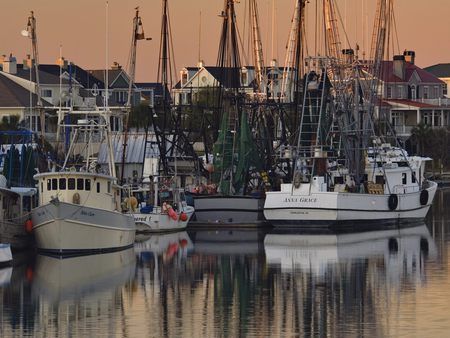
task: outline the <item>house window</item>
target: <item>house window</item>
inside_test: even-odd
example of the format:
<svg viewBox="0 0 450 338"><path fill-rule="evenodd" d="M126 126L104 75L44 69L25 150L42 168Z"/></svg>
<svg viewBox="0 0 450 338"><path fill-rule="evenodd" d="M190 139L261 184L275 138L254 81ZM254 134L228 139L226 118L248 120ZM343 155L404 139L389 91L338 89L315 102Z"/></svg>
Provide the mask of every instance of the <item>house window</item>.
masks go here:
<svg viewBox="0 0 450 338"><path fill-rule="evenodd" d="M439 98L441 96L439 92L439 86L435 86L434 89L435 87L435 94L434 98Z"/></svg>
<svg viewBox="0 0 450 338"><path fill-rule="evenodd" d="M403 86L398 86L397 89L398 97L397 95L398 99L403 99L404 97L403 90Z"/></svg>
<svg viewBox="0 0 450 338"><path fill-rule="evenodd" d="M414 85L412 85L411 88L411 98L412 100L416 100L417 96L416 90L416 86Z"/></svg>
<svg viewBox="0 0 450 338"><path fill-rule="evenodd" d="M442 88L443 95L446 96L448 94L447 85L443 85Z"/></svg>
<svg viewBox="0 0 450 338"><path fill-rule="evenodd" d="M392 98L392 89L389 85L387 88L387 97L388 99Z"/></svg>
<svg viewBox="0 0 450 338"><path fill-rule="evenodd" d="M52 90L50 89L43 89L41 92L42 97L44 97L51 98L52 96Z"/></svg>
<svg viewBox="0 0 450 338"><path fill-rule="evenodd" d="M429 97L429 88L428 86L424 86L423 94L423 98L426 99L430 98Z"/></svg>
<svg viewBox="0 0 450 338"><path fill-rule="evenodd" d="M426 111L423 113L423 117L422 122L423 120L424 124L431 126L429 125L432 125L432 118L431 113L430 111Z"/></svg>

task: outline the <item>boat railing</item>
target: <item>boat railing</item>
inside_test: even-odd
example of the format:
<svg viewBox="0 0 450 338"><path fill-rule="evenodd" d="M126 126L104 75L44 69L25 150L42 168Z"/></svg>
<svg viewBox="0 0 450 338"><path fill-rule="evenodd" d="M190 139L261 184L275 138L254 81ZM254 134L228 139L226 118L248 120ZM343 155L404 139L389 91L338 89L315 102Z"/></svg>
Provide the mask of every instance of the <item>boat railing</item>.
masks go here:
<svg viewBox="0 0 450 338"><path fill-rule="evenodd" d="M412 185L395 185L392 190L393 193L398 194L403 194L417 192L419 189L418 185L410 186Z"/></svg>

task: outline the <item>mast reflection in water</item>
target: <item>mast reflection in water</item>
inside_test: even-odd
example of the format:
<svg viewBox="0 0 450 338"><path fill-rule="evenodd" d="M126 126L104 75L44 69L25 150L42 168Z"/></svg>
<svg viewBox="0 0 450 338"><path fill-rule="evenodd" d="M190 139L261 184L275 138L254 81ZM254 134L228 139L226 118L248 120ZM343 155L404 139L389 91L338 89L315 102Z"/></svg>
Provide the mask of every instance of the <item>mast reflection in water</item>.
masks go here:
<svg viewBox="0 0 450 338"><path fill-rule="evenodd" d="M37 255L15 254L13 268L0 270L1 336L57 337L61 336L84 337L307 337L398 337L424 336L445 337L450 329L450 293L448 259L450 214L448 209L450 192L439 191L426 224L397 228L378 229L364 232L324 233L281 232L270 229L252 230L223 229L193 230L167 234L141 236L133 249L107 254L61 259Z"/></svg>

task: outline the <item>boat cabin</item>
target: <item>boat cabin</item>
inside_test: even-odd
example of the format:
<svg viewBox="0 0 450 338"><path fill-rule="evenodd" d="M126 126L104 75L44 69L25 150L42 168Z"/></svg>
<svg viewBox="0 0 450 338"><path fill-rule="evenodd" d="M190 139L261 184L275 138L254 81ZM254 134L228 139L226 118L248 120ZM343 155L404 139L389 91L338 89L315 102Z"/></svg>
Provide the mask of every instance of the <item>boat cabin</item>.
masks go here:
<svg viewBox="0 0 450 338"><path fill-rule="evenodd" d="M120 192L119 188L115 183L115 179L110 176L95 173L81 172L52 172L34 175L34 179L38 180L39 198L39 205L43 205L49 202L57 201L74 204L84 205L90 207L111 210L120 210Z"/></svg>

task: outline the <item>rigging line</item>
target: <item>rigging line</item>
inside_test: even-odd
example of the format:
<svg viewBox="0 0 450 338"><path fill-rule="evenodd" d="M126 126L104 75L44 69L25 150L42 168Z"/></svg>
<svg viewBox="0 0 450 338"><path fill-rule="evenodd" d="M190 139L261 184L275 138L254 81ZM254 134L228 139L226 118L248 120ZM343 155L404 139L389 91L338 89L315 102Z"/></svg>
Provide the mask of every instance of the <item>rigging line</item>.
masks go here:
<svg viewBox="0 0 450 338"><path fill-rule="evenodd" d="M400 54L400 47L398 33L397 29L396 18L395 13L393 9L393 3L392 5L392 19L394 31L395 37L396 38L398 54Z"/></svg>
<svg viewBox="0 0 450 338"><path fill-rule="evenodd" d="M335 6L336 11L338 15L340 23L341 23L343 30L346 42L349 48L351 47L350 42L348 37L347 32L344 25L343 24L342 17L339 8L339 6Z"/></svg>

